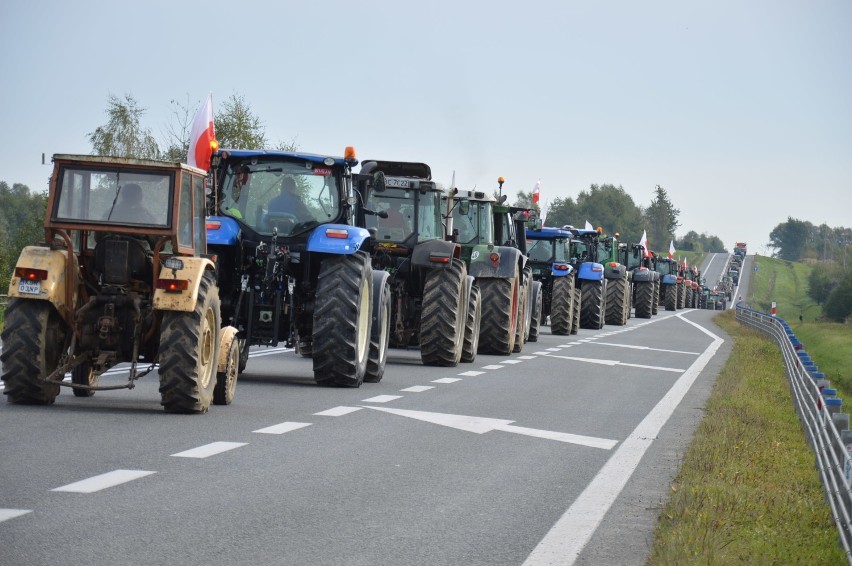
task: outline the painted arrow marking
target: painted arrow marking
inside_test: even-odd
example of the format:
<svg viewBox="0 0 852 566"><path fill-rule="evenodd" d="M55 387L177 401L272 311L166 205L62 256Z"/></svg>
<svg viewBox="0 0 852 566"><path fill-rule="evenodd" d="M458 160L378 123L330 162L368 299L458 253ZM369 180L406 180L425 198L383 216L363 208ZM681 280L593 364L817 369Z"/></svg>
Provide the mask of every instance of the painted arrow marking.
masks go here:
<svg viewBox="0 0 852 566"><path fill-rule="evenodd" d="M393 414L478 434L482 434L492 431L501 431L569 443L610 450L616 445L618 441L607 439L521 427L512 426L513 421L509 420L470 416L408 410L396 409L384 407L364 406L366 408Z"/></svg>

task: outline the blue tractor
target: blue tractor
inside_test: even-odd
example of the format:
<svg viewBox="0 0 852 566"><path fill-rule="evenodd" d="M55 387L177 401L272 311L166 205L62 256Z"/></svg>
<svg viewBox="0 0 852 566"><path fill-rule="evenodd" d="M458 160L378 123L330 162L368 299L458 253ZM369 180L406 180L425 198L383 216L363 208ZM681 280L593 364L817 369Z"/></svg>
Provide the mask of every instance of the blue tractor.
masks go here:
<svg viewBox="0 0 852 566"><path fill-rule="evenodd" d="M579 327L586 329L600 329L605 325L606 303L606 292L607 280L604 273L604 266L597 261L600 233L594 229L570 229L574 234L571 244L571 262L577 272L576 277L581 296L580 306Z"/></svg>
<svg viewBox="0 0 852 566"><path fill-rule="evenodd" d="M348 148L344 157L291 152L252 150L215 150L211 160L212 190L207 228L208 251L217 256L222 319L238 329L240 373L246 368L250 346L276 346L281 342L313 360L314 379L319 385L359 387L363 381L378 382L384 373L385 352L388 344L389 296L385 274L373 273L369 251L369 231L354 224L361 204L352 186L352 169L357 163L353 150Z"/></svg>
<svg viewBox="0 0 852 566"><path fill-rule="evenodd" d="M528 264L531 268L534 280L541 283L541 298L542 302L541 321L549 321L552 334L561 335L576 334L578 326L574 323L579 314L580 294L575 292L575 269L570 263L570 242L573 235L569 230L551 227L542 227L538 229L526 228L528 255Z"/></svg>

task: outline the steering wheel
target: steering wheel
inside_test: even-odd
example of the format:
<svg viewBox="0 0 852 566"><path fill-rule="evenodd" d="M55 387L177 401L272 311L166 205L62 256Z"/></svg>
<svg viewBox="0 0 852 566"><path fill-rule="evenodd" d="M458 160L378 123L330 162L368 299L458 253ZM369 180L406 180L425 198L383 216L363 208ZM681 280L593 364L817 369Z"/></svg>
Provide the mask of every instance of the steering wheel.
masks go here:
<svg viewBox="0 0 852 566"><path fill-rule="evenodd" d="M266 219L267 223L271 224L280 224L284 222L288 222L290 227L295 226L298 222L297 216L291 213L285 212L267 212Z"/></svg>

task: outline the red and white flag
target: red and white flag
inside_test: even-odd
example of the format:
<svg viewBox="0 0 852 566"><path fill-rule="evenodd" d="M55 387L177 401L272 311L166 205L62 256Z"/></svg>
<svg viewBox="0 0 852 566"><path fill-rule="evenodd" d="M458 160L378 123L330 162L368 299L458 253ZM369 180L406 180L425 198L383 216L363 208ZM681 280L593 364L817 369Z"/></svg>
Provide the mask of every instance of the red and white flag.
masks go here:
<svg viewBox="0 0 852 566"><path fill-rule="evenodd" d="M205 102L199 109L194 118L191 131L189 148L187 158L187 164L197 167L204 170L208 170L210 166L210 160L213 149L212 145L215 141L215 133L213 117L212 100L212 91L208 96Z"/></svg>
<svg viewBox="0 0 852 566"><path fill-rule="evenodd" d="M649 255L647 241L647 237L646 230L643 230L643 234L641 238L639 243L643 248L643 253L647 258Z"/></svg>
<svg viewBox="0 0 852 566"><path fill-rule="evenodd" d="M533 204L537 205L539 203L540 195L540 190L541 184L540 179L536 182L532 195L532 200Z"/></svg>
<svg viewBox="0 0 852 566"><path fill-rule="evenodd" d="M672 240L670 243L668 258L673 259L676 251Z"/></svg>

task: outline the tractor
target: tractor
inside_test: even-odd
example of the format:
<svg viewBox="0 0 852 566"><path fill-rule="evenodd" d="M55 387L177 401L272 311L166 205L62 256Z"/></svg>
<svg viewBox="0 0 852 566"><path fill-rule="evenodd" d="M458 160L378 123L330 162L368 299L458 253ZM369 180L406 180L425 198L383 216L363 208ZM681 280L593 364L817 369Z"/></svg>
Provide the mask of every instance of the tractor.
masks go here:
<svg viewBox="0 0 852 566"><path fill-rule="evenodd" d="M441 202L443 192L432 179L430 166L421 163L368 160L362 162L356 182L364 203L357 223L371 232L370 249L374 273L380 273L388 280L390 295L390 347L401 348L412 346L420 348L422 362L426 365L447 367L475 360L478 337L480 312L479 289L473 284L474 278L467 275L467 266L461 258L461 245L444 239Z"/></svg>
<svg viewBox="0 0 852 566"><path fill-rule="evenodd" d="M660 284L659 305L664 306L667 311L674 311L681 307L679 305L679 290L682 286L678 273L678 263L673 258L657 258L656 270L660 276Z"/></svg>
<svg viewBox="0 0 852 566"><path fill-rule="evenodd" d="M538 229L527 227L526 232L528 247L528 265L532 268L533 279L541 283L541 295L542 299L541 322L549 321L552 334L561 335L576 334L578 325L574 324L575 317L579 318L579 309L574 310L575 301L579 301L579 295L575 293L575 269L570 263L570 243L573 233L569 230L551 227L543 227Z"/></svg>
<svg viewBox="0 0 852 566"><path fill-rule="evenodd" d="M136 381L158 367L161 404L168 413L206 413L211 404L229 405L235 395L237 354L236 329L222 324L215 261L208 256L205 228L205 171L179 163L116 157L56 154L50 184L44 224L44 242L22 249L11 280L3 333L2 376L8 401L23 404L53 404L62 386L71 388L76 397L91 397L96 391L135 387ZM127 383L100 384L100 376L120 363L130 363ZM72 373L70 382L64 381L66 372Z"/></svg>
<svg viewBox="0 0 852 566"><path fill-rule="evenodd" d="M323 386L359 387L364 382L379 382L383 376L389 338L390 303L386 272L373 271L368 247L370 236L367 229L356 225L359 201L353 186L352 169L358 163L353 148L348 147L343 157L299 152L218 149L212 153L211 168L214 180L207 226L208 247L219 259L218 279L224 320L238 329L240 373L245 370L251 345L273 347L282 342L303 356L312 358L314 381Z"/></svg>
<svg viewBox="0 0 852 566"><path fill-rule="evenodd" d="M597 260L604 268L604 277L607 281L606 285L605 314L605 324L624 326L631 315L631 280L632 272L627 269L626 263L621 262L619 251L621 245L618 241L620 234L616 233L612 236L601 236L598 241Z"/></svg>
<svg viewBox="0 0 852 566"><path fill-rule="evenodd" d="M579 307L575 303L575 309L579 310L579 327L586 329L602 329L605 323L606 303L607 295L606 291L607 281L605 277L605 268L598 260L598 254L600 232L596 230L584 229L577 229L568 227L574 235L571 244L571 263L576 273L576 284L580 294Z"/></svg>
<svg viewBox="0 0 852 566"><path fill-rule="evenodd" d="M653 268L652 264L654 256L640 243L628 246L622 243L619 247L619 262L627 267L630 277L631 287L630 292L631 302L635 310L636 317L648 319L654 314L659 291L659 275Z"/></svg>

